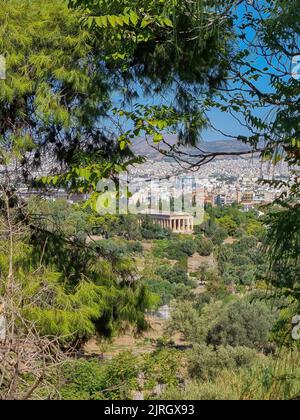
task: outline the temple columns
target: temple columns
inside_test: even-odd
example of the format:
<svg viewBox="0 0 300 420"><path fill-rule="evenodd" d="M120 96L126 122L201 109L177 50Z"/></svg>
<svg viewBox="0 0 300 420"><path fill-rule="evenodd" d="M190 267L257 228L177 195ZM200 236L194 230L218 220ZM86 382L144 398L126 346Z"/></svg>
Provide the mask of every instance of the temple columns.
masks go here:
<svg viewBox="0 0 300 420"><path fill-rule="evenodd" d="M165 229L169 229L176 232L182 232L180 233L187 232L193 232L193 220L194 219L186 217L188 218L181 218L163 219L159 219L156 221L161 227ZM155 223L154 219L153 222Z"/></svg>

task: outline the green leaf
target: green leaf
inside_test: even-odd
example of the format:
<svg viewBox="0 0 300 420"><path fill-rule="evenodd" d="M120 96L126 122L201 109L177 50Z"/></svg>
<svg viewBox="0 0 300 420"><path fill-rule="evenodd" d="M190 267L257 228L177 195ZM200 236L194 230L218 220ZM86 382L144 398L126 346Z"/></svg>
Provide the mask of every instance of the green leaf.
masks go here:
<svg viewBox="0 0 300 420"><path fill-rule="evenodd" d="M138 26L137 25L139 18L139 17L135 12L131 11L130 12L130 20L134 26Z"/></svg>
<svg viewBox="0 0 300 420"><path fill-rule="evenodd" d="M108 20L110 24L112 27L116 27L118 24L116 16L112 15L109 15L108 18Z"/></svg>
<svg viewBox="0 0 300 420"><path fill-rule="evenodd" d="M146 27L152 23L152 19L148 18L150 17L145 17L142 22L141 25L141 27L142 29Z"/></svg>
<svg viewBox="0 0 300 420"><path fill-rule="evenodd" d="M159 133L155 133L153 139L154 143L156 143L156 144L162 141L163 139L163 135Z"/></svg>
<svg viewBox="0 0 300 420"><path fill-rule="evenodd" d="M120 150L124 150L126 148L126 144L127 144L125 140L123 140L119 143L120 145Z"/></svg>
<svg viewBox="0 0 300 420"><path fill-rule="evenodd" d="M107 16L100 16L95 18L95 24L96 22L97 26L102 27L107 27L108 25L108 20Z"/></svg>
<svg viewBox="0 0 300 420"><path fill-rule="evenodd" d="M167 18L165 18L164 17L163 22L166 26L174 28L173 27L173 21L172 23L171 19Z"/></svg>
<svg viewBox="0 0 300 420"><path fill-rule="evenodd" d="M130 16L128 15L124 15L123 18L124 23L128 26L130 25Z"/></svg>

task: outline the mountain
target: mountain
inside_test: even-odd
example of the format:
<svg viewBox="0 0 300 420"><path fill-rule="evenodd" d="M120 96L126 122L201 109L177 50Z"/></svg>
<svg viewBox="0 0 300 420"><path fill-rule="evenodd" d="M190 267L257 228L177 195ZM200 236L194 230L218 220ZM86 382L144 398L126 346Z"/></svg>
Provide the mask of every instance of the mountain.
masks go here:
<svg viewBox="0 0 300 420"><path fill-rule="evenodd" d="M201 149L207 152L229 153L232 152L244 152L250 150L249 146L246 145L236 140L226 140L222 141L200 141L198 145ZM156 161L167 160L171 159L166 157L154 148L158 147L150 140L140 139L136 139L131 147L134 152L139 155L145 156L150 159ZM180 147L184 152L188 152L192 154L196 154L200 152L196 148L190 147ZM167 143L173 146L177 141L177 137L168 135L165 139ZM160 148L164 150L168 150L168 147L162 144L161 143Z"/></svg>

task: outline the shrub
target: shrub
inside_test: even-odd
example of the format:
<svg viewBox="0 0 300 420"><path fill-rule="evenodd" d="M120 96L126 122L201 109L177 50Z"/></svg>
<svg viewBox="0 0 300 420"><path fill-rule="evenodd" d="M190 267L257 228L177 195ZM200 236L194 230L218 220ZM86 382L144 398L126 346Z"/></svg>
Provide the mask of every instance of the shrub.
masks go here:
<svg viewBox="0 0 300 420"><path fill-rule="evenodd" d="M272 310L265 304L261 302L253 302L251 303L245 300L237 300L229 304L225 311L208 333L208 343L217 346L221 345L244 346L260 350L268 345L268 337L271 331L276 318L276 311Z"/></svg>
<svg viewBox="0 0 300 420"><path fill-rule="evenodd" d="M203 237L198 237L196 240L196 249L198 253L202 256L209 256L213 251L214 247L213 243L210 239Z"/></svg>
<svg viewBox="0 0 300 420"><path fill-rule="evenodd" d="M211 346L207 346L203 344L196 344L193 349L189 352L188 361L188 369L191 377L205 381L215 379L220 372L225 369L236 370L242 367L249 367L255 360L257 356L255 351L246 347L238 347L234 348L229 346L219 346L216 350Z"/></svg>

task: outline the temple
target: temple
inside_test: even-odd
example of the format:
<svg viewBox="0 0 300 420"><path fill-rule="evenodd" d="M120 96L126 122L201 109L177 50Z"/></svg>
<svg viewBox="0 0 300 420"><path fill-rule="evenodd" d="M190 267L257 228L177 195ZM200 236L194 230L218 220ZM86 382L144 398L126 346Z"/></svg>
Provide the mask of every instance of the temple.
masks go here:
<svg viewBox="0 0 300 420"><path fill-rule="evenodd" d="M171 229L174 233L178 233L193 234L194 226L194 222L192 214L181 212L166 212L162 211L160 212L158 211L154 212L149 210L140 214L146 215L149 219L153 220L153 223L159 224L162 228Z"/></svg>

